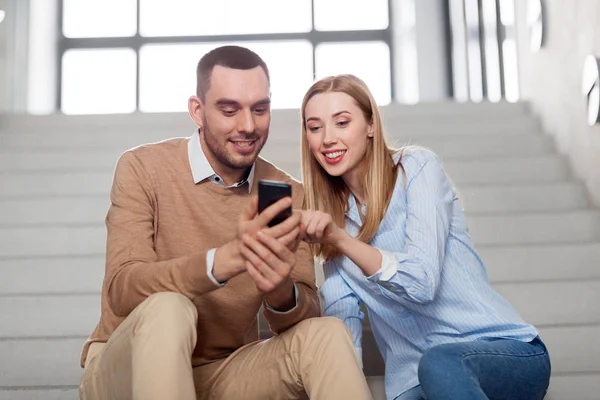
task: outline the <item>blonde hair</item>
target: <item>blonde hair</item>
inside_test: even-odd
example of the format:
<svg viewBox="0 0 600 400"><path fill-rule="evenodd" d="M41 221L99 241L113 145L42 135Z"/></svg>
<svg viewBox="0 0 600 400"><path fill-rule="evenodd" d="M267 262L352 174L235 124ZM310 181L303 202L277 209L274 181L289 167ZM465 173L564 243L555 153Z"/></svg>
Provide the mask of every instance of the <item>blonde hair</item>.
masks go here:
<svg viewBox="0 0 600 400"><path fill-rule="evenodd" d="M362 174L361 179L366 207L362 226L356 238L368 244L374 237L387 210L394 188L398 172L392 156L397 151L388 146L383 130L382 119L377 104L365 83L356 76L346 74L323 78L312 85L305 95L302 104L302 169L306 209L318 210L330 214L338 227L345 228L345 213L348 208L349 189L341 177L330 176L315 159L308 145L305 109L310 99L319 94L330 92L340 92L351 96L361 110L367 122L373 125L373 138L368 142L366 154L358 169ZM341 254L333 245L311 245L314 256L327 260L337 257Z"/></svg>

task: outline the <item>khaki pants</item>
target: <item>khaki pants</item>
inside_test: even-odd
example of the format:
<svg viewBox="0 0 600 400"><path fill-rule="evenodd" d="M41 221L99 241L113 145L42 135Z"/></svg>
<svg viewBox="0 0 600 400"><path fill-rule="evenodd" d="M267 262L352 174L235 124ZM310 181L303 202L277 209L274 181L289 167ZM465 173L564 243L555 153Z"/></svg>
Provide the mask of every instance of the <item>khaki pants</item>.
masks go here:
<svg viewBox="0 0 600 400"><path fill-rule="evenodd" d="M191 363L191 356L196 343L197 309L190 300L177 293L166 292L152 295L136 308L117 329L106 344L95 343L90 347L80 388L80 400L165 400L174 399L178 400L287 399L301 399L307 393L312 400L333 400L372 399L367 384L358 362L348 330L340 320L332 318L314 318L303 321L279 335L267 340L254 342L239 349L222 362L194 368Z"/></svg>

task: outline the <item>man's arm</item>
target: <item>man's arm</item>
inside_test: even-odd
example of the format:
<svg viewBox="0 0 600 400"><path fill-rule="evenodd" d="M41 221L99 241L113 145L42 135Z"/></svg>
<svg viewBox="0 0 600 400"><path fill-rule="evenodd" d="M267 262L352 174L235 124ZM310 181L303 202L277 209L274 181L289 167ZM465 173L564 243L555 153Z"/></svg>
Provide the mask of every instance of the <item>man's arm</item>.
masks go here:
<svg viewBox="0 0 600 400"><path fill-rule="evenodd" d="M263 235L246 235L243 240L242 253L247 260L246 267L250 276L255 280L259 289L265 293L264 312L272 331L279 333L307 318L321 316L321 308L316 286L313 257L307 243L301 243L299 247L301 211L294 211L293 215L282 223L276 226L262 230ZM303 202L303 187L295 182L293 193L293 205L296 210L302 208Z"/></svg>
<svg viewBox="0 0 600 400"><path fill-rule="evenodd" d="M292 309L282 312L270 301L268 293L265 297L264 314L272 331L277 334L282 332L299 322L305 319L313 317L318 317L322 315L319 295L317 291L313 258L310 249L306 243L301 243L296 253L296 263L290 275L290 280L295 286L295 292L296 298Z"/></svg>
<svg viewBox="0 0 600 400"><path fill-rule="evenodd" d="M208 276L206 261L208 248L202 248L201 243L196 254L168 260L159 261L154 248L156 198L152 185L150 176L137 156L131 152L126 152L121 157L116 168L111 193L111 204L106 218L107 234L106 272L105 284L107 288L108 300L113 312L118 316L125 317L141 302L154 293L168 291L181 293L191 299L218 288ZM236 263L240 272L245 269L240 257L237 261L230 244L225 251L218 249L215 258L215 271L235 270ZM230 275L222 275L225 279L229 279Z"/></svg>

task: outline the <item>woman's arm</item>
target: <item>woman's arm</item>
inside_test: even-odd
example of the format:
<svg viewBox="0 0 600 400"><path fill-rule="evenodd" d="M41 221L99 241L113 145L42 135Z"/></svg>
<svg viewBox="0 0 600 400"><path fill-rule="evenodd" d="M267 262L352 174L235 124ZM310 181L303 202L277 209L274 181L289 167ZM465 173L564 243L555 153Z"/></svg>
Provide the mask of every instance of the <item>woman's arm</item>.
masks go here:
<svg viewBox="0 0 600 400"><path fill-rule="evenodd" d="M393 252L383 251L352 237L331 222L325 229L321 237L334 245L357 265L369 279L406 300L425 304L431 302L435 297L440 277L452 215L453 205L456 195L451 183L445 173L438 157L431 152L423 151L419 154L421 160L415 172L409 172L409 180L407 184L407 212L405 245L403 251ZM402 240L392 234L390 240ZM313 236L318 241L318 233Z"/></svg>

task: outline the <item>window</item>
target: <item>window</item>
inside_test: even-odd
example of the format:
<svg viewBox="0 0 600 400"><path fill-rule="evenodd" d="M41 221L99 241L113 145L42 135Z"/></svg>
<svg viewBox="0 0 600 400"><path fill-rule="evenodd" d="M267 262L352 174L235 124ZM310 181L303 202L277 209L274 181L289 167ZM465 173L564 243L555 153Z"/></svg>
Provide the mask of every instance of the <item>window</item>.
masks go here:
<svg viewBox="0 0 600 400"><path fill-rule="evenodd" d="M308 32L312 29L310 0L257 0L249 1L245 0L213 1L185 0L171 0L167 3L163 0L140 0L140 35L145 36L157 36L232 35L299 32Z"/></svg>
<svg viewBox="0 0 600 400"><path fill-rule="evenodd" d="M315 0L315 28L320 31L346 31L357 30L386 29L389 24L388 0Z"/></svg>
<svg viewBox="0 0 600 400"><path fill-rule="evenodd" d="M220 44L218 43L203 43L201 44L178 44L156 45L152 44L143 46L140 52L140 110L146 112L183 111L187 110L187 100L194 92L196 85L195 67L201 55ZM305 92L312 82L312 59L313 53L311 44L307 41L267 41L263 42L254 42L236 43L247 47L261 55L269 67L271 78L272 104L273 108L298 108Z"/></svg>
<svg viewBox="0 0 600 400"><path fill-rule="evenodd" d="M519 101L519 91L515 15L515 0L449 0L452 35L452 54L454 93L455 98L460 101L470 100L478 102L483 100L496 101L505 100L510 102Z"/></svg>
<svg viewBox="0 0 600 400"><path fill-rule="evenodd" d="M136 110L136 53L131 49L85 49L81 50L69 50L64 54L62 62L62 88L63 98L62 109L65 114L127 113L132 112Z"/></svg>
<svg viewBox="0 0 600 400"><path fill-rule="evenodd" d="M272 108L299 108L303 96L315 77L343 73L354 73L367 82L379 102L385 104L391 101L393 73L390 68L391 61L388 0L374 0L367 2L356 0L230 0L226 2L201 0L60 0L62 9L62 37L59 45L61 77L57 102L61 111L71 114L94 113L161 112L186 111L188 98L195 92L197 62L210 49L227 44L238 44L254 50L265 60L271 71Z"/></svg>
<svg viewBox="0 0 600 400"><path fill-rule="evenodd" d="M135 36L137 28L137 17L136 0L64 0L63 24L62 29L64 36L70 38L113 37L118 37Z"/></svg>
<svg viewBox="0 0 600 400"><path fill-rule="evenodd" d="M391 87L390 54L389 47L384 42L351 42L349 43L323 43L317 46L316 53L316 77L320 78L341 73L351 73L361 78L367 84L378 104L389 104L391 99L390 85Z"/></svg>

